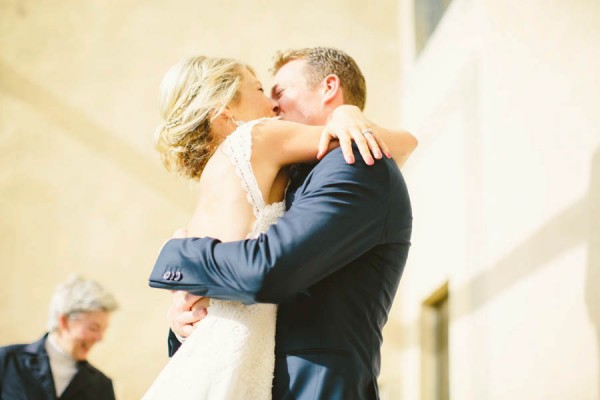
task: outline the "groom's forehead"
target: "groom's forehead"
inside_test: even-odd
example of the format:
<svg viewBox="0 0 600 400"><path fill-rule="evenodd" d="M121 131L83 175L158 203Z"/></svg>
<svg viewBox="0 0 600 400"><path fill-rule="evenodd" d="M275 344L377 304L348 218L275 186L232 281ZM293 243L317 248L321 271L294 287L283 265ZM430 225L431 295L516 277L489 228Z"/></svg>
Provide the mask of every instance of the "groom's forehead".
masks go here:
<svg viewBox="0 0 600 400"><path fill-rule="evenodd" d="M303 59L298 59L296 60L292 60L280 67L274 77L276 83L283 82L300 82L304 81L307 71L307 61Z"/></svg>
<svg viewBox="0 0 600 400"><path fill-rule="evenodd" d="M304 62L304 60L294 60L289 63L282 66L274 76L274 82L272 90L278 90L285 87L301 85L306 85L306 71L303 64L297 62L299 61Z"/></svg>

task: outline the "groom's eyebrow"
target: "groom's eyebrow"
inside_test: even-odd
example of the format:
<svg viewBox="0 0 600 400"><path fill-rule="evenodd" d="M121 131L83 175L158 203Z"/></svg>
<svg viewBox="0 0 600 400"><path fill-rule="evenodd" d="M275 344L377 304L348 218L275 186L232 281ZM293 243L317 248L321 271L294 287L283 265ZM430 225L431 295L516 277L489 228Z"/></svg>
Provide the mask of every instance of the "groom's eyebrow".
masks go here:
<svg viewBox="0 0 600 400"><path fill-rule="evenodd" d="M279 88L278 84L276 84L272 87L271 92L271 97L274 98L275 98L276 95Z"/></svg>

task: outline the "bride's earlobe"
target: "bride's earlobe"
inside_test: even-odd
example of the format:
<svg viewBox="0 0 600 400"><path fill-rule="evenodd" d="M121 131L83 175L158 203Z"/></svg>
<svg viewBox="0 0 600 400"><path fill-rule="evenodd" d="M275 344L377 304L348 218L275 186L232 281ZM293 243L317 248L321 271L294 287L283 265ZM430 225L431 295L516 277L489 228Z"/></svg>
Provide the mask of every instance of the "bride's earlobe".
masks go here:
<svg viewBox="0 0 600 400"><path fill-rule="evenodd" d="M229 107L225 107L221 112L219 115L220 117L224 117L227 119L231 119L233 115L233 113Z"/></svg>
<svg viewBox="0 0 600 400"><path fill-rule="evenodd" d="M221 116L225 117L228 121L236 126L240 126L244 124L245 122L246 121L237 120L234 115L232 111L227 107L221 112L220 116Z"/></svg>

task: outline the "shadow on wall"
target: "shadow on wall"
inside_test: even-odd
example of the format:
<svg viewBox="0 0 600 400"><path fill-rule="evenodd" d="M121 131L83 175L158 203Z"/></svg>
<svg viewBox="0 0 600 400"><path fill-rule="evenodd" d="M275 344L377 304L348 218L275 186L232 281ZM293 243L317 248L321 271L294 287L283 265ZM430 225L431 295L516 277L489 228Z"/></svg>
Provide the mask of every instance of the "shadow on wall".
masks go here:
<svg viewBox="0 0 600 400"><path fill-rule="evenodd" d="M590 200L589 195L560 213L550 220L531 236L519 245L490 269L478 274L465 285L457 288L452 292L453 299L460 299L459 303L466 306L453 309L452 319L455 320L467 315L484 306L499 294L528 275L543 267L564 252L576 246L580 243L588 240L587 222L591 218L588 214Z"/></svg>
<svg viewBox="0 0 600 400"><path fill-rule="evenodd" d="M599 395L600 393L600 147L594 154L591 167L591 178L587 195L554 217L489 270L482 272L463 286L455 288L451 295L457 307L453 308L452 320L456 320L486 305L486 303L505 290L528 275L541 268L564 252L582 243L587 243L588 258L584 295L590 319L596 330L598 366L597 377Z"/></svg>
<svg viewBox="0 0 600 400"><path fill-rule="evenodd" d="M588 232L588 260L585 287L585 298L590 319L596 330L598 365L597 375L598 389L598 394L600 397L600 147L595 152L592 163L590 186L588 194L588 212L586 216L586 220Z"/></svg>
<svg viewBox="0 0 600 400"><path fill-rule="evenodd" d="M587 271L585 279L585 299L590 319L596 330L598 358L598 391L600 395L600 148L597 148L592 160L590 185L586 196L555 216L490 269L475 276L468 282L452 289L451 294L453 305L451 319L455 321L470 314L483 307L499 294L528 275L545 266L552 260L564 252L582 243L587 243L588 257ZM394 325L393 330L402 334L389 339L399 349L413 348L419 344L419 328L418 321L408 324L399 324L392 319L387 324Z"/></svg>
<svg viewBox="0 0 600 400"><path fill-rule="evenodd" d="M52 292L50 283L55 281L59 271L54 268L45 268L49 263L53 263L58 257L59 240L56 234L56 227L58 223L56 189L33 176L21 177L12 176L7 179L0 180L0 227L2 238L0 242L0 264L4 268L0 294L0 307L2 317L0 319L0 345L37 340L39 335L44 329L43 322L37 331L31 333L32 321L44 321L47 313L46 304ZM27 293L27 304L40 304L43 306L27 310L22 298L24 295L23 288L25 278L27 287L36 288ZM30 323L13 323L25 314ZM25 267L26 271L17 271L14 266ZM35 240L41 237L46 240ZM32 235L34 229L36 234Z"/></svg>
<svg viewBox="0 0 600 400"><path fill-rule="evenodd" d="M176 207L188 210L190 205L178 194L182 191L175 183L176 179L168 178L156 178L162 174L158 164L150 161L148 157L141 153L125 141L102 127L86 116L81 110L69 105L63 100L33 81L22 75L0 60L0 90L29 106L37 113L42 116L49 122L61 128L63 132L91 150L102 155L123 172L129 174L137 181L163 196ZM150 133L148 139L148 146L152 146Z"/></svg>

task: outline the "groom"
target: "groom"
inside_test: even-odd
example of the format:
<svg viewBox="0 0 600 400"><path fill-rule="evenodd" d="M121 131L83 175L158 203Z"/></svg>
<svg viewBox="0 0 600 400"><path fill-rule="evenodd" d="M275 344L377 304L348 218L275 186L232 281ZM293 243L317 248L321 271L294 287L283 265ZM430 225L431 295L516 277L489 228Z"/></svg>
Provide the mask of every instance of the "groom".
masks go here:
<svg viewBox="0 0 600 400"><path fill-rule="evenodd" d="M367 167L354 148L357 162L347 165L339 148L329 153L317 165L296 169L286 195L288 212L259 239L225 243L209 238L172 239L163 247L150 278L150 286L189 291L196 295L251 303L262 302L279 304L276 335L276 358L273 399L378 399L377 378L379 373L383 326L386 322L408 254L412 224L410 201L404 180L394 160L384 158ZM275 78L272 96L278 104L278 114L286 120L324 126L335 107L344 104L353 104L363 109L366 97L365 80L354 60L339 50L328 48L309 48L281 53L274 66ZM187 295L188 303L172 306L172 328L181 336L185 336L191 327L176 324L193 314L196 320L202 318L190 306L198 297ZM176 352L179 342L170 335L170 353Z"/></svg>

